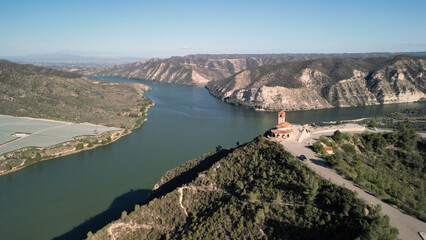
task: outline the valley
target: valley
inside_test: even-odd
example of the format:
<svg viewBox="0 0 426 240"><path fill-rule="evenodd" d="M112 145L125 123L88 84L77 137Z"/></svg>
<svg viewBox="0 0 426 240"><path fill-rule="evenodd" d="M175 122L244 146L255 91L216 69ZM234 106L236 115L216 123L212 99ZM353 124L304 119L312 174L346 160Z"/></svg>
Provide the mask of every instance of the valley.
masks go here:
<svg viewBox="0 0 426 240"><path fill-rule="evenodd" d="M0 191L9 193L7 198L0 198L0 206L9 206L0 209L3 213L0 222L6 229L0 233L0 238L12 237L22 239L30 237L34 239L67 239L84 238L89 231L95 232L120 217L123 211L132 212L136 204L141 205L147 198L153 187L166 172L206 153L213 151L218 144L225 148L235 147L237 142L244 143L263 133L276 123L276 113L254 111L229 105L212 97L204 87L147 82L141 82L152 89L144 94L155 102L155 106L149 109L147 113L148 120L139 128L111 144L71 155L31 165L19 171L0 177ZM424 103L408 103L346 108L336 108L307 111L287 112L287 121L300 124L325 121L355 119L398 112L404 109L424 109ZM24 204L25 200L22 196L35 195L31 205ZM112 81L134 81L129 79L102 77L101 79ZM25 225L29 231L19 231L20 225ZM55 219L63 219L59 222L51 223ZM40 219L46 212L50 214Z"/></svg>
<svg viewBox="0 0 426 240"><path fill-rule="evenodd" d="M121 1L3 1L0 8L0 179L0 240L125 240L129 239L188 240L196 239L329 240L426 240L426 31L422 30L426 21L426 1L237 1Z"/></svg>

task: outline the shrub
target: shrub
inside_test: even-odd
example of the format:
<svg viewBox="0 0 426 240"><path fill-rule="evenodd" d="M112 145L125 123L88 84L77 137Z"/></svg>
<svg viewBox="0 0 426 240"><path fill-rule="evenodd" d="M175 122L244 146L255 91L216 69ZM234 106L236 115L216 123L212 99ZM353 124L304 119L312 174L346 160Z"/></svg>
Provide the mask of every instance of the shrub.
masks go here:
<svg viewBox="0 0 426 240"><path fill-rule="evenodd" d="M326 153L326 151L324 149L322 144L320 144L322 143L318 141L313 144L314 151L321 155L325 155Z"/></svg>
<svg viewBox="0 0 426 240"><path fill-rule="evenodd" d="M34 161L35 160L31 157L27 157L25 163L27 165L32 164Z"/></svg>
<svg viewBox="0 0 426 240"><path fill-rule="evenodd" d="M377 127L378 125L376 121L377 120L372 119L368 122L367 126L370 127Z"/></svg>
<svg viewBox="0 0 426 240"><path fill-rule="evenodd" d="M331 137L335 142L340 143L343 141L343 134L338 130L336 130Z"/></svg>
<svg viewBox="0 0 426 240"><path fill-rule="evenodd" d="M356 153L355 146L351 144L344 144L342 145L342 149L343 149L345 153L352 155Z"/></svg>
<svg viewBox="0 0 426 240"><path fill-rule="evenodd" d="M76 150L80 150L84 148L84 147L83 143L78 143L76 146Z"/></svg>
<svg viewBox="0 0 426 240"><path fill-rule="evenodd" d="M320 141L328 146L330 145L330 143L329 139L325 136L320 136L319 139Z"/></svg>

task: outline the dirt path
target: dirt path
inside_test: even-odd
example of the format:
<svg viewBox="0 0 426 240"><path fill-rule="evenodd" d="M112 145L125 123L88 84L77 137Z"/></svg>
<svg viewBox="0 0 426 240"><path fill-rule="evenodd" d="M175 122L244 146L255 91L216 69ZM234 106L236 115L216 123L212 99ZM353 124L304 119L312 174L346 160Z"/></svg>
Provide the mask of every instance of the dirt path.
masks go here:
<svg viewBox="0 0 426 240"><path fill-rule="evenodd" d="M131 230L133 232L140 228L151 229L154 227L146 224L137 224L132 222L128 223L118 222L114 222L107 228L107 232L110 239L116 240L116 237L114 233L114 229L119 228L127 228Z"/></svg>
<svg viewBox="0 0 426 240"><path fill-rule="evenodd" d="M188 218L188 214L186 209L182 202L183 200L183 190L185 189L189 189L192 191L217 191L230 195L235 198L238 202L242 204L244 202L243 201L239 199L236 195L223 189L218 188L214 185L203 186L199 186L189 185L190 186L186 186L178 188L179 194L180 192L179 200L179 204L181 208ZM260 226L258 226L260 235L265 237L265 234L263 230ZM289 205L293 206L293 204L277 203L269 203L272 204L285 205ZM183 232L188 228L188 222L187 222L184 227ZM248 201L251 203L262 202L264 201L255 200L257 201ZM214 169L216 170L219 166L216 166Z"/></svg>
<svg viewBox="0 0 426 240"><path fill-rule="evenodd" d="M324 178L338 185L344 185L345 187L358 193L358 196L364 199L367 203L376 205L379 204L382 206L382 213L389 216L391 225L399 229L399 236L401 239L412 240L417 239L421 240L421 239L417 232L426 232L426 223L402 212L398 209L390 205L371 195L344 178L338 174L322 159L310 148L310 143L314 142L314 139L320 136L315 135L303 140L303 142L283 142L284 147L295 156L305 155L309 160L305 162L308 166Z"/></svg>
<svg viewBox="0 0 426 240"><path fill-rule="evenodd" d="M178 190L180 194L179 199L179 204L182 209L187 217L188 215L188 214L185 207L184 207L182 202L183 200L183 189L186 189L190 187L180 187Z"/></svg>

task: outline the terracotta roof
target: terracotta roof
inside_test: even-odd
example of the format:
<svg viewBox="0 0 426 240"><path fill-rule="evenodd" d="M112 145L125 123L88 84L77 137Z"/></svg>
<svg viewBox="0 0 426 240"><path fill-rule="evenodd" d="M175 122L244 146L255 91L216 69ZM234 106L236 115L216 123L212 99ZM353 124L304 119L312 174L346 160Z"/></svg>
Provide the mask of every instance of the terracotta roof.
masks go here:
<svg viewBox="0 0 426 240"><path fill-rule="evenodd" d="M286 122L282 123L278 125L276 125L276 128L287 128L292 126L289 122Z"/></svg>
<svg viewBox="0 0 426 240"><path fill-rule="evenodd" d="M279 134L285 134L293 132L293 130L289 129L291 130L284 130L272 129L271 132Z"/></svg>
<svg viewBox="0 0 426 240"><path fill-rule="evenodd" d="M278 113L285 113L285 111L281 111Z"/></svg>
<svg viewBox="0 0 426 240"><path fill-rule="evenodd" d="M333 148L328 146L323 146L324 150L327 151L333 151Z"/></svg>

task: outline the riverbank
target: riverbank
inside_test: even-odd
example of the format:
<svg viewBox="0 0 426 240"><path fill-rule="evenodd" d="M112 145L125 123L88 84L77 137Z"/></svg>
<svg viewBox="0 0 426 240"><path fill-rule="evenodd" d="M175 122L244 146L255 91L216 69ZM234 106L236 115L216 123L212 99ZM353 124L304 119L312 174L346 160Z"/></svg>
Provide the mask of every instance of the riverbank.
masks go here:
<svg viewBox="0 0 426 240"><path fill-rule="evenodd" d="M6 198L0 198L0 225L4 227L0 234L0 239L85 239L89 231L94 232L121 216L123 211L132 212L136 204L143 202L154 186L167 171L178 166L207 152L214 151L216 145L220 145L224 148L236 147L236 142L244 143L250 141L256 136L262 134L277 122L277 114L268 112L259 112L231 106L210 96L205 88L161 83L141 82L153 88L143 95L155 101L155 106L148 111L148 121L129 135L110 145L29 166L18 172L0 177L0 192L7 194ZM302 125L310 122L353 119L391 113L407 108L424 108L425 104L401 104L377 106L289 112L285 117L288 122ZM129 81L126 79L102 78L113 81Z"/></svg>
<svg viewBox="0 0 426 240"><path fill-rule="evenodd" d="M147 119L147 111L155 105L153 101L144 110L135 125L131 128L121 128L120 130L108 131L98 135L94 135L78 136L68 141L63 142L45 147L26 147L10 152L4 154L0 156L0 176L15 172L38 162L54 159L60 157L71 155L80 152L92 149L110 144L118 140L122 137L126 136L132 133L132 131L140 127ZM56 122L54 120L46 119L42 119L44 120ZM64 123L72 123L70 122L57 121ZM35 118L26 118L30 120Z"/></svg>

